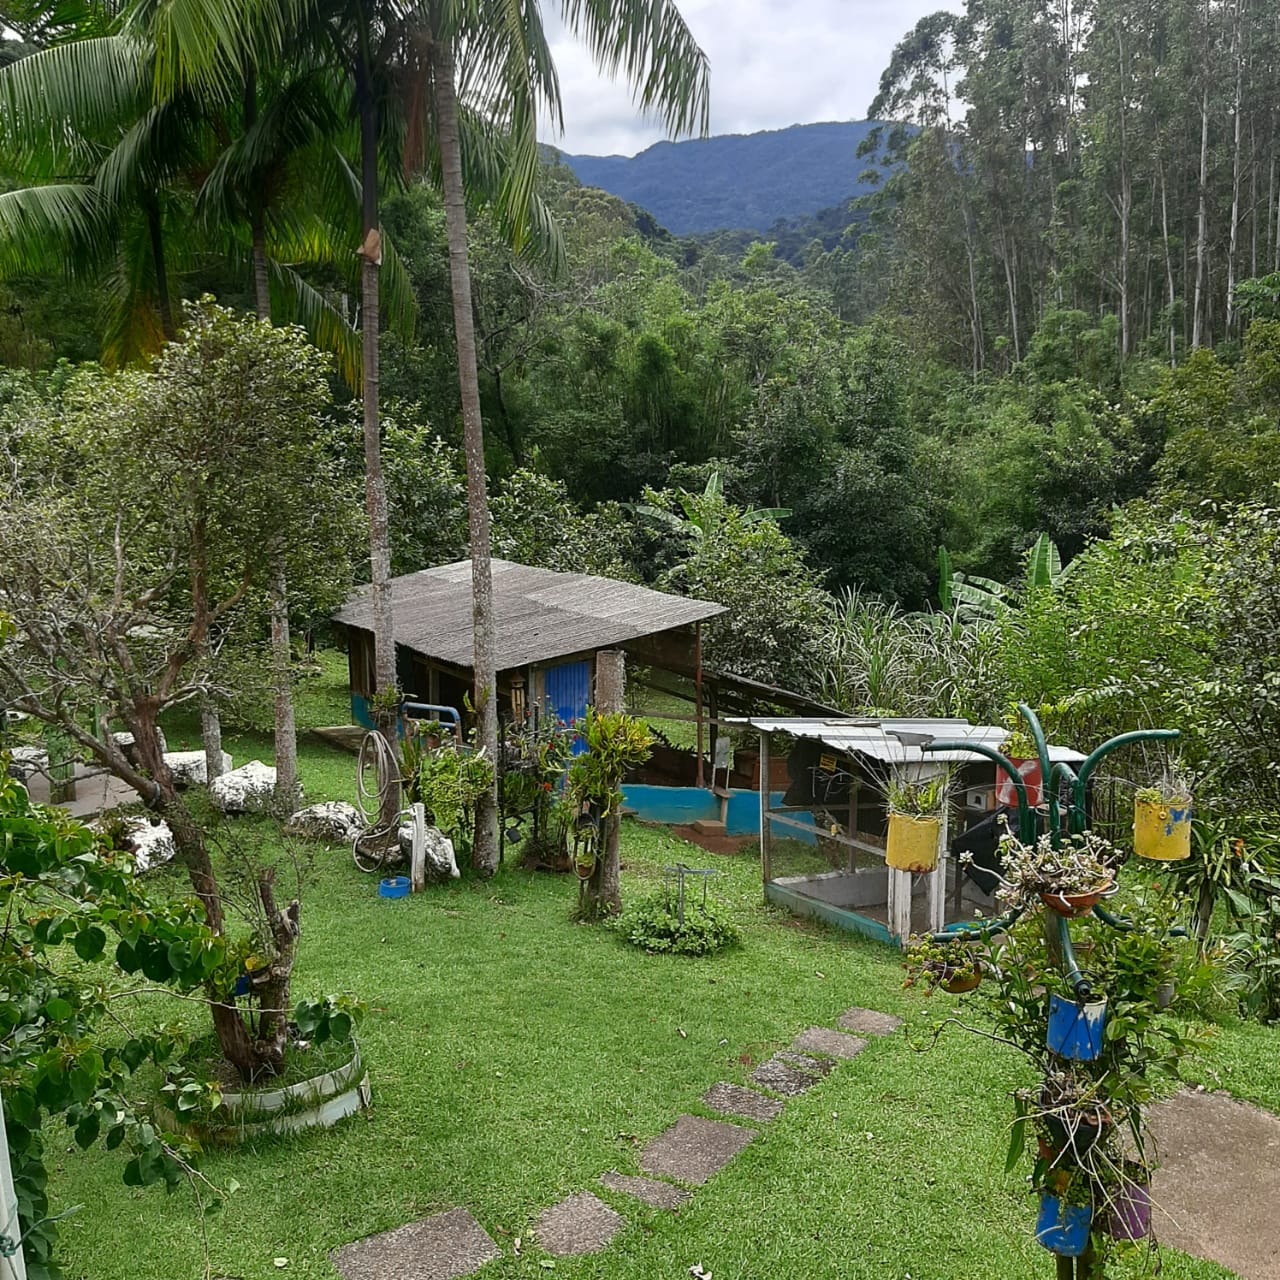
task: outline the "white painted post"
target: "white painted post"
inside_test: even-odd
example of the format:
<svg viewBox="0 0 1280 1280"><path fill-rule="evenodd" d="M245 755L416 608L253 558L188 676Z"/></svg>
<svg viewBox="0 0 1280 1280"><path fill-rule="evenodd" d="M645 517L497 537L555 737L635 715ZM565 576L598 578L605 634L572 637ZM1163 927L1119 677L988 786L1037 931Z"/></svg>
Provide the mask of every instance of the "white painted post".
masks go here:
<svg viewBox="0 0 1280 1280"><path fill-rule="evenodd" d="M416 893L425 888L425 806L421 803L414 803L412 807L412 841L410 871L411 892Z"/></svg>
<svg viewBox="0 0 1280 1280"><path fill-rule="evenodd" d="M16 1195L13 1180L2 1105L0 1105L0 1232L16 1245L16 1250L12 1256L4 1259L0 1266L0 1275L4 1275L4 1280L26 1280L27 1274L18 1221Z"/></svg>
<svg viewBox="0 0 1280 1280"><path fill-rule="evenodd" d="M945 908L945 899L949 842L950 800L943 804L938 844L938 857L936 869L929 875L928 892L928 904L930 927L933 932L939 932L944 928Z"/></svg>
<svg viewBox="0 0 1280 1280"><path fill-rule="evenodd" d="M905 946L911 932L911 903L912 877L910 872L891 868L888 873L889 879L888 908L890 932L900 944Z"/></svg>
<svg viewBox="0 0 1280 1280"><path fill-rule="evenodd" d="M770 755L770 735L762 730L759 735L760 801L760 838L761 862L763 883L767 885L772 878L771 858L772 844L772 828L768 816L771 804L770 785L771 764Z"/></svg>

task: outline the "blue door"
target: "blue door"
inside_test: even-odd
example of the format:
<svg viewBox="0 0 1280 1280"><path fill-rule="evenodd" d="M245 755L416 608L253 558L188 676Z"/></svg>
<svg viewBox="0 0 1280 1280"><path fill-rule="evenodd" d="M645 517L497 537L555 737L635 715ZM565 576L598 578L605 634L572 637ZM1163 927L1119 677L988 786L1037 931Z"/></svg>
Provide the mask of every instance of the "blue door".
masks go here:
<svg viewBox="0 0 1280 1280"><path fill-rule="evenodd" d="M585 716L590 696L590 664L586 660L545 668L544 675L545 710L566 725L571 725ZM585 747L580 738L574 741L573 754L579 754Z"/></svg>

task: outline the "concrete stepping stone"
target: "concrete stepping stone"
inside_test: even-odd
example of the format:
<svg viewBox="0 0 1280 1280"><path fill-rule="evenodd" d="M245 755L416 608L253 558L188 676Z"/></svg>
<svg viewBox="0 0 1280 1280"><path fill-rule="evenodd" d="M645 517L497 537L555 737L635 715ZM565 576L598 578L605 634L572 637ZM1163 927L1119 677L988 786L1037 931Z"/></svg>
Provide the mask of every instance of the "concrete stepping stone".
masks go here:
<svg viewBox="0 0 1280 1280"><path fill-rule="evenodd" d="M344 1280L458 1280L475 1272L488 1262L501 1257L499 1248L470 1213L461 1207L357 1241L332 1252L331 1259Z"/></svg>
<svg viewBox="0 0 1280 1280"><path fill-rule="evenodd" d="M685 1114L669 1129L651 1141L640 1154L639 1165L644 1173L696 1185L702 1185L756 1137L755 1131L721 1121L713 1121Z"/></svg>
<svg viewBox="0 0 1280 1280"><path fill-rule="evenodd" d="M622 1216L590 1192L580 1192L569 1197L543 1211L537 1220L532 1233L538 1244L546 1252L557 1257L568 1257L595 1253L606 1247L626 1224Z"/></svg>
<svg viewBox="0 0 1280 1280"><path fill-rule="evenodd" d="M749 1076L751 1082L785 1098L799 1096L806 1092L830 1072L836 1064L833 1059L817 1059L805 1054L783 1050L759 1065Z"/></svg>
<svg viewBox="0 0 1280 1280"><path fill-rule="evenodd" d="M1198 1258L1216 1262L1244 1280L1272 1280L1280 1274L1280 1219L1274 1209L1280 1198L1280 1116L1222 1094L1185 1091L1149 1109L1147 1116L1160 1160L1152 1185L1153 1226L1161 1242Z"/></svg>
<svg viewBox="0 0 1280 1280"><path fill-rule="evenodd" d="M902 1019L893 1015L858 1007L852 1007L844 1012L838 1019L838 1025L845 1030L862 1035L886 1036L895 1033L902 1025Z"/></svg>
<svg viewBox="0 0 1280 1280"><path fill-rule="evenodd" d="M775 1119L783 1110L782 1102L742 1086L727 1082L719 1082L711 1087L702 1097L702 1101L710 1108L722 1114L738 1116L762 1123Z"/></svg>
<svg viewBox="0 0 1280 1280"><path fill-rule="evenodd" d="M666 1182L662 1182L643 1177L623 1175L615 1171L610 1171L601 1176L600 1183L610 1190L631 1196L653 1207L675 1211L690 1198L690 1192Z"/></svg>
<svg viewBox="0 0 1280 1280"><path fill-rule="evenodd" d="M866 1039L828 1028L814 1026L797 1035L792 1044L791 1049L806 1053L823 1055L843 1060L851 1060L863 1051L869 1043Z"/></svg>

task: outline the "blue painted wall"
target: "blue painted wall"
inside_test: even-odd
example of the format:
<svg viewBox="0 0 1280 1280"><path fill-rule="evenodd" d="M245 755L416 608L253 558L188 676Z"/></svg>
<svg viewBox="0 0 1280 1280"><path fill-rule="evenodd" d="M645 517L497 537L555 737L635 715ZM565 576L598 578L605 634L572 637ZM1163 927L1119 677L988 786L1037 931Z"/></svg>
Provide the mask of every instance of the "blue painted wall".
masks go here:
<svg viewBox="0 0 1280 1280"><path fill-rule="evenodd" d="M720 799L709 789L693 787L677 787L642 784L625 784L623 788L624 804L642 820L672 825L686 825L698 820L718 821L720 817ZM733 789L729 796L726 815L726 828L729 835L758 836L760 825L759 795L755 790ZM772 798L780 804L782 792Z"/></svg>

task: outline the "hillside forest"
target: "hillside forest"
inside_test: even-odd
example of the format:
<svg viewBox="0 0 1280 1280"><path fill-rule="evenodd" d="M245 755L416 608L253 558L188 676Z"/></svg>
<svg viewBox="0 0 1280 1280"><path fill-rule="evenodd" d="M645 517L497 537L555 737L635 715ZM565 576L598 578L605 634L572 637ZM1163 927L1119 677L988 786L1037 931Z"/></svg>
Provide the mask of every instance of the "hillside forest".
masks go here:
<svg viewBox="0 0 1280 1280"><path fill-rule="evenodd" d="M675 238L644 211L580 182L545 156L536 181L545 230L514 249L502 216L478 197L469 221L471 290L495 555L551 567L613 574L723 602L733 610L709 637L709 662L853 710L1000 718L1018 697L1039 706L1055 735L1086 738L1153 720L1183 724L1187 765L1213 775L1221 813L1274 828L1280 675L1274 655L1280 451L1280 25L1262 3L1085 6L973 0L963 14L926 17L894 50L870 114L881 121L879 181L838 238L816 236L804 251L719 236ZM0 340L7 435L82 413L88 387L149 359L163 339L169 303L212 295L232 312L254 310L254 279L245 245L217 235L218 130L189 129L184 163L142 165L129 185L120 148L98 141L75 152L82 185L117 183L110 246L53 255L55 222L23 222L23 198L53 182L52 158L28 137L9 137L3 162ZM467 485L444 207L428 165L419 179L386 167L381 229L395 253L380 343L380 406L394 574L468 553ZM338 255L307 261L297 251L273 279L272 318L300 321L336 358L313 433L337 503L358 489L362 473L355 289ZM32 22L2 49L8 60L81 35L75 24ZM302 192L306 152L290 156L282 136L277 202ZM294 598L295 624L316 624L339 592L330 580L314 600Z"/></svg>

